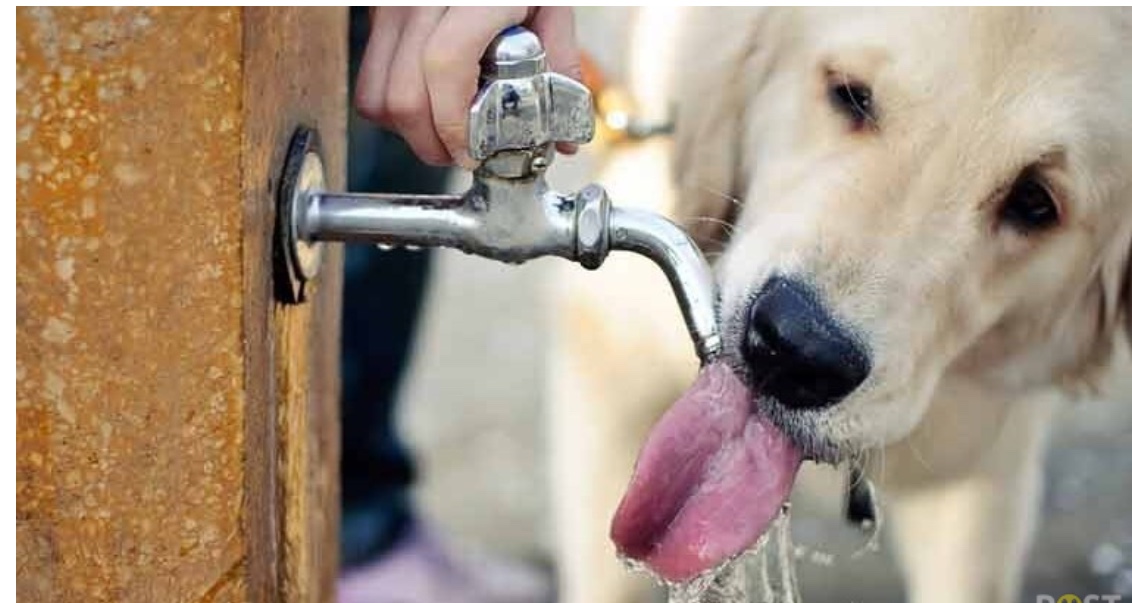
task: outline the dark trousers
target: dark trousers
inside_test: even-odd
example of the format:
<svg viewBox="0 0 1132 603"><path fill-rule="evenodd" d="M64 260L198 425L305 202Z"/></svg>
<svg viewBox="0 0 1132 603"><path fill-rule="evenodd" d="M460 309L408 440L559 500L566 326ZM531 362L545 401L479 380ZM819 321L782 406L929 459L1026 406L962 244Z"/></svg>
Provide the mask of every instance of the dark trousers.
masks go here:
<svg viewBox="0 0 1132 603"><path fill-rule="evenodd" d="M341 382L342 452L341 468L342 496L341 557L345 567L376 558L396 541L412 521L408 490L415 477L414 463L396 431L395 408L397 389L407 362L431 258L429 251L383 251L368 245L347 245L345 261L345 288L343 297ZM351 111L349 125L348 158L348 186L351 191L425 193L441 193L447 170L422 165L400 139L368 123ZM351 93L369 30L367 9L351 9L350 72Z"/></svg>

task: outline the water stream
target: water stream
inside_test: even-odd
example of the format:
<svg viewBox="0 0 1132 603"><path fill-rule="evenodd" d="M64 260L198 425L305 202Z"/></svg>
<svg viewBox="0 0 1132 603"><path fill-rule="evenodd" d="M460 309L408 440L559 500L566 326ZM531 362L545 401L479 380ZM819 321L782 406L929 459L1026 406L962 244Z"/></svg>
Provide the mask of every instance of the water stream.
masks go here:
<svg viewBox="0 0 1132 603"><path fill-rule="evenodd" d="M631 570L647 573L668 589L668 603L740 603L744 602L765 603L802 603L795 574L795 554L790 535L789 508L788 504L756 544L746 551L686 582L674 583L661 580L654 575L641 563L631 560L623 560Z"/></svg>

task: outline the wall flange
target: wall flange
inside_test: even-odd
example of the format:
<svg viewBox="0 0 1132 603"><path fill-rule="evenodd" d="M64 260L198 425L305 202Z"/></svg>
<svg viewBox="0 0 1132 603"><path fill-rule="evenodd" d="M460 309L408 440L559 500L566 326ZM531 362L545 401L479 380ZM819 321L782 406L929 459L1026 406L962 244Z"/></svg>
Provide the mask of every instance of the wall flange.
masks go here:
<svg viewBox="0 0 1132 603"><path fill-rule="evenodd" d="M320 153L320 139L316 129L300 125L292 136L278 190L275 247L275 286L277 298L286 303L296 304L305 301L307 296L307 286L318 274L323 251L323 243L309 240L299 231L299 218L308 205L313 194L326 190L325 169Z"/></svg>

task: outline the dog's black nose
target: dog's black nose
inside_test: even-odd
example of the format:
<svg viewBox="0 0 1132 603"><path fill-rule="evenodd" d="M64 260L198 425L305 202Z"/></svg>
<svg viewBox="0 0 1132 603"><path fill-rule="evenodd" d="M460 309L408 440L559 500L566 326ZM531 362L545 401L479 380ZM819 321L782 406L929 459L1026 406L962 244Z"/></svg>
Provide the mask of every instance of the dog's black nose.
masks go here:
<svg viewBox="0 0 1132 603"><path fill-rule="evenodd" d="M829 314L812 288L797 280L780 276L772 276L757 295L750 308L743 352L752 374L754 385L786 406L794 408L819 408L834 404L856 389L869 375L871 364L866 348Z"/></svg>

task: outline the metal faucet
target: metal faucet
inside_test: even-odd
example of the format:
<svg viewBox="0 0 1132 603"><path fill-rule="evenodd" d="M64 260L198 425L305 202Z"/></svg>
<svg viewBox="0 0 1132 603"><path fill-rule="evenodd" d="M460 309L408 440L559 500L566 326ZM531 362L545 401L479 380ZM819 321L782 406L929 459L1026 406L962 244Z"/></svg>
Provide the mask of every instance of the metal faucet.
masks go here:
<svg viewBox="0 0 1132 603"><path fill-rule="evenodd" d="M462 195L367 194L325 191L316 131L300 128L293 138L280 188L278 233L285 294L293 302L303 301L304 283L317 274L322 242L367 242L384 246L449 247L492 259L516 264L541 256L558 256L596 270L613 249L643 254L661 267L674 290L698 356L705 363L717 354L721 345L712 272L697 246L679 226L653 212L613 207L603 188L593 183L570 195L550 189L543 175L553 161L555 143L587 143L594 134L594 116L590 92L581 83L547 70L544 49L533 32L514 26L500 34L488 48L481 62L481 87L470 110L468 129L469 153L478 162L470 189Z"/></svg>

